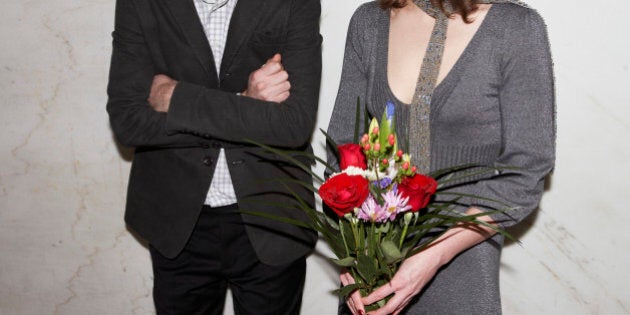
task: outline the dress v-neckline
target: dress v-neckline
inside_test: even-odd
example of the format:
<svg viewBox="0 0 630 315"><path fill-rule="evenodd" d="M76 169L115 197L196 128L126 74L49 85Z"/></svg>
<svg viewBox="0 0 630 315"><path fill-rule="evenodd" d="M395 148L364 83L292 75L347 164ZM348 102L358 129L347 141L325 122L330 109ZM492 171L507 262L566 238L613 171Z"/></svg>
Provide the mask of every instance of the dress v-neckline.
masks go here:
<svg viewBox="0 0 630 315"><path fill-rule="evenodd" d="M480 34L485 31L488 18L491 18L491 15L494 10L495 5L491 5L483 20L475 32L462 52L447 73L436 85L433 92L434 96L439 94L448 81L455 80L457 75L456 72L461 72L460 68L462 67L463 60L467 58L467 55L471 54L474 47L478 45ZM385 18L384 29L382 29L385 49L380 53L384 53L383 59L385 63L385 80L387 89L389 93L399 103L404 105L411 106L411 103L407 103L400 100L398 96L394 94L390 84L388 75L389 59L389 48L391 19L391 14L389 11L385 11Z"/></svg>

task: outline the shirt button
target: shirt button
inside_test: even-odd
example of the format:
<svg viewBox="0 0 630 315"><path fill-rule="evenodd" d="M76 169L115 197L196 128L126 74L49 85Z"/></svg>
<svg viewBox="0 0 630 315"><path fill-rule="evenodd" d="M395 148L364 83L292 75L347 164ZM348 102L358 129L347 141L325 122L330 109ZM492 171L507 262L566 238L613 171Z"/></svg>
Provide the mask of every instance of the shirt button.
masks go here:
<svg viewBox="0 0 630 315"><path fill-rule="evenodd" d="M214 161L211 157L207 156L208 157L204 157L203 162L203 164L207 166L211 166L212 165Z"/></svg>

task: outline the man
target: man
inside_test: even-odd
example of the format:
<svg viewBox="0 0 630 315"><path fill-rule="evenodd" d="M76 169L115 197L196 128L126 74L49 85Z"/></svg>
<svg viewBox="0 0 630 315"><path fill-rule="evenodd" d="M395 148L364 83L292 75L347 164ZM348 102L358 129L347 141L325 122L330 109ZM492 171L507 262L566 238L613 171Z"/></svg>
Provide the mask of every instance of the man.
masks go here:
<svg viewBox="0 0 630 315"><path fill-rule="evenodd" d="M321 70L321 38L319 31L320 4L317 0L117 0L107 107L113 131L120 143L136 148L129 181L125 219L129 226L149 241L154 273L154 300L158 314L221 314L227 286L232 289L236 314L299 314L305 269L305 258L317 238L314 232L259 217L241 214L239 210L257 211L300 220L306 219L303 213L295 208L294 192L307 202L313 203L313 194L296 184L289 184L281 179L311 181L308 174L260 148L249 144L248 140L293 150L311 152L309 141L315 123ZM296 153L303 162L311 162Z"/></svg>

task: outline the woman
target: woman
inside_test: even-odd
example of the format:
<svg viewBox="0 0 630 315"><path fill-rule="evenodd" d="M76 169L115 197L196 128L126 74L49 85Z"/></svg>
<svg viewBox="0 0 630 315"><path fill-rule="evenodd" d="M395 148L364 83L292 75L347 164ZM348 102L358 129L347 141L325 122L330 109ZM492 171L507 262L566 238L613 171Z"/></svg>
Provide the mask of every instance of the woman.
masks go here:
<svg viewBox="0 0 630 315"><path fill-rule="evenodd" d="M516 169L469 184L457 186L453 191L505 202L511 205L513 210L479 219L504 228L519 222L537 207L544 189L544 178L553 168L555 149L554 93L552 67L545 25L538 13L517 1L423 0L382 0L361 5L352 17L349 28L340 86L328 132L337 143L351 143L354 127L349 121L354 121L356 98L360 97L369 114L378 118L388 100L395 103L398 139L408 139L413 160L423 172L472 163L499 167L510 166ZM388 304L369 314L500 314L501 308L498 280L500 251L504 239L487 228L460 226L450 230L426 250L405 260L389 284L382 286L367 297L362 297L356 292L345 302L352 314L365 314L365 306L393 294ZM478 213L494 206L485 199L468 199L460 210L467 213ZM342 273L341 280L344 285L354 281L348 273ZM336 158L329 152L329 161L335 166Z"/></svg>

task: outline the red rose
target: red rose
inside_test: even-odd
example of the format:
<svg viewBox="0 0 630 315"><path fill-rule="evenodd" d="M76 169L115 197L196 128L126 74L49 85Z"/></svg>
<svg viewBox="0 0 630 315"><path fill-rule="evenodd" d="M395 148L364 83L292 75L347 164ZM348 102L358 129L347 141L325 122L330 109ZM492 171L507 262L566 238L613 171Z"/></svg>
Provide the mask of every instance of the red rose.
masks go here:
<svg viewBox="0 0 630 315"><path fill-rule="evenodd" d="M347 213L351 212L355 207L359 207L367 197L369 193L368 180L363 177L358 175L350 176L344 173L342 173L328 179L319 189L319 194L325 204L329 206L339 217L343 217Z"/></svg>
<svg viewBox="0 0 630 315"><path fill-rule="evenodd" d="M409 197L408 205L412 207L412 212L415 212L427 206L431 197L436 191L437 187L437 183L433 178L419 174L415 174L414 176L408 177L404 177L398 187L399 192L401 193L403 197Z"/></svg>
<svg viewBox="0 0 630 315"><path fill-rule="evenodd" d="M345 170L348 166L354 166L363 169L367 169L367 163L366 158L362 151L362 147L357 144L350 143L344 145L338 146L338 149L340 161L340 166L341 170Z"/></svg>

